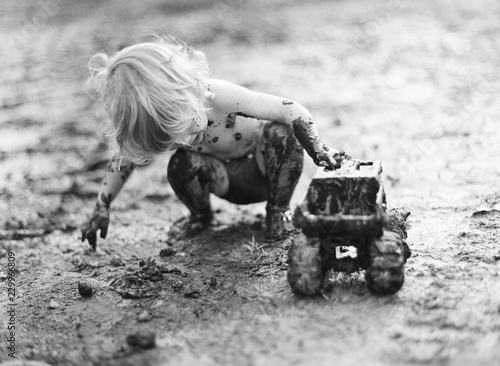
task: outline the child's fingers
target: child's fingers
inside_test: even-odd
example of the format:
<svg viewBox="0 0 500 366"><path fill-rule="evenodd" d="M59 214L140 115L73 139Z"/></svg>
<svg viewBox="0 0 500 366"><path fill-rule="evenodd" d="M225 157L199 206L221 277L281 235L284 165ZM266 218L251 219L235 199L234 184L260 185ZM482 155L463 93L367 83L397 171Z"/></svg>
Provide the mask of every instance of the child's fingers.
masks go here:
<svg viewBox="0 0 500 366"><path fill-rule="evenodd" d="M335 160L339 161L340 159L341 161L344 156L345 158L345 152L343 151L336 151L333 153L332 154Z"/></svg>
<svg viewBox="0 0 500 366"><path fill-rule="evenodd" d="M101 227L100 237L104 239L105 239L107 234L108 229L108 225L107 223L105 224Z"/></svg>
<svg viewBox="0 0 500 366"><path fill-rule="evenodd" d="M336 160L334 158L329 152L325 152L325 153L320 154L318 161L318 165L330 170L334 170L337 164L338 164Z"/></svg>
<svg viewBox="0 0 500 366"><path fill-rule="evenodd" d="M93 249L94 251L96 248L96 232L94 231L90 232L89 232L87 236L87 239L89 243Z"/></svg>
<svg viewBox="0 0 500 366"><path fill-rule="evenodd" d="M81 230L81 241L84 242L87 236L87 234L89 230L89 223L87 222L83 224Z"/></svg>

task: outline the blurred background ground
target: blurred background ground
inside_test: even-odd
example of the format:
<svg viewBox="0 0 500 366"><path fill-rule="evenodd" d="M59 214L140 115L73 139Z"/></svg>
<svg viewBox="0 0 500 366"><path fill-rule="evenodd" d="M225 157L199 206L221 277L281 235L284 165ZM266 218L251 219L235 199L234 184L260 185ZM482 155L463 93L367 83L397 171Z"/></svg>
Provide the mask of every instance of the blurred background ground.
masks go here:
<svg viewBox="0 0 500 366"><path fill-rule="evenodd" d="M499 279L500 171L499 87L500 5L495 1L407 0L279 1L176 1L20 0L2 3L0 15L0 225L0 303L5 310L5 269L7 251L17 253L17 357L57 365L269 365L500 365L500 283ZM167 232L174 221L187 214L166 182L168 154L135 173L114 205L108 240L99 242L95 253L79 240L79 226L91 212L109 152L102 136L107 120L84 91L87 61L98 51L112 52L143 40L150 31L172 33L206 53L214 77L298 101L312 111L327 144L362 159L380 159L383 163L389 206L405 206L412 212L409 242L414 254L406 266L406 285L396 296L376 297L367 291L362 274L330 276L323 298L301 299L292 295L286 281L286 257L289 240L267 243L261 231L264 205L236 206L215 200L217 224L205 235L191 240L167 241ZM138 352L126 344L126 336L139 330L156 331L157 348ZM315 169L309 158L294 201L303 193ZM78 293L77 282L87 280L97 291L91 299L82 299ZM132 300L119 291L132 278L141 280L133 285L142 298ZM8 360L5 341L1 341L0 361ZM2 338L6 335L6 324L2 313Z"/></svg>

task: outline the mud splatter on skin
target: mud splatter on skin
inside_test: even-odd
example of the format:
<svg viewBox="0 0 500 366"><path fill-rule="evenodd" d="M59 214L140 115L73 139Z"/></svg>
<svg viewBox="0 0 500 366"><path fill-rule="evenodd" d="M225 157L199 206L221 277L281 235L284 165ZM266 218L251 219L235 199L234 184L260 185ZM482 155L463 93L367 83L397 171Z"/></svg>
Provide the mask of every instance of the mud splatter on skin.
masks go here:
<svg viewBox="0 0 500 366"><path fill-rule="evenodd" d="M81 232L81 241L84 242L86 238L94 251L96 249L97 237L97 231L100 230L100 234L101 238L105 239L107 234L109 223L109 205L98 201L95 207L90 220L87 223L83 225ZM101 199L105 199L109 203L111 199L111 195L108 197L102 196L105 194L101 194Z"/></svg>
<svg viewBox="0 0 500 366"><path fill-rule="evenodd" d="M208 165L203 164L203 160L195 157L200 154L195 154L181 150L179 150L171 157L168 167L168 179L176 195L189 210L191 214L189 221L186 228L186 233L189 237L202 231L210 225L212 219L212 215L210 203L210 185L213 181L211 174L214 173Z"/></svg>
<svg viewBox="0 0 500 366"><path fill-rule="evenodd" d="M293 129L296 137L305 149L316 165L326 166L330 169L334 169L338 164L329 152L329 148L322 142L321 138L312 118L306 118L300 117L292 121Z"/></svg>
<svg viewBox="0 0 500 366"><path fill-rule="evenodd" d="M247 118L255 118L255 117L245 114L241 112L233 112L228 114L226 120L226 124L225 128L233 128L235 124L236 120L236 117L239 116Z"/></svg>
<svg viewBox="0 0 500 366"><path fill-rule="evenodd" d="M209 191L205 188L212 180L210 173L206 168L197 161L193 161L192 156L193 154L179 149L171 158L168 167L168 179L177 196L189 209L191 213L203 211L209 204ZM203 197L194 197L189 188L194 185L198 187L193 191L199 191ZM201 201L206 203L200 206Z"/></svg>
<svg viewBox="0 0 500 366"><path fill-rule="evenodd" d="M121 177L123 181L126 181L134 169L135 169L136 165L131 163L124 163L122 158L118 155L114 155L108 164L106 170L109 173L115 173L115 171L117 171L122 172L122 173ZM108 185L106 181L104 185Z"/></svg>
<svg viewBox="0 0 500 366"><path fill-rule="evenodd" d="M113 198L113 195L110 193L107 194L103 193L102 192L100 197L102 202L105 204L106 208L110 209L109 208Z"/></svg>
<svg viewBox="0 0 500 366"><path fill-rule="evenodd" d="M82 228L82 241L87 240L94 250L96 249L96 243L97 231L101 230L101 239L106 237L109 224L109 211L111 203L114 198L114 194L107 191L109 186L109 180L113 181L119 176L122 182L126 181L137 165L130 163L122 163L122 158L118 155L114 155L108 164L106 170L107 172L101 187L106 187L106 189L102 189L98 197L95 208L90 219Z"/></svg>
<svg viewBox="0 0 500 366"><path fill-rule="evenodd" d="M284 105L293 105L293 102L288 100L283 100L282 103Z"/></svg>
<svg viewBox="0 0 500 366"><path fill-rule="evenodd" d="M121 174L122 181L124 181L125 182L130 176L132 172L135 168L135 166L131 165L127 165L126 168L121 170L119 168L119 171L123 171L122 176Z"/></svg>
<svg viewBox="0 0 500 366"><path fill-rule="evenodd" d="M266 209L267 213L266 219L268 235L273 236L280 235L283 229L282 217L282 213L288 210L291 197L302 172L303 166L303 149L290 129L286 126L276 123L272 123L265 126L263 136L265 140L265 148L263 152L265 160L268 186L268 196Z"/></svg>
<svg viewBox="0 0 500 366"><path fill-rule="evenodd" d="M210 119L208 119L207 127L208 126L209 127L213 125L214 123L214 121Z"/></svg>

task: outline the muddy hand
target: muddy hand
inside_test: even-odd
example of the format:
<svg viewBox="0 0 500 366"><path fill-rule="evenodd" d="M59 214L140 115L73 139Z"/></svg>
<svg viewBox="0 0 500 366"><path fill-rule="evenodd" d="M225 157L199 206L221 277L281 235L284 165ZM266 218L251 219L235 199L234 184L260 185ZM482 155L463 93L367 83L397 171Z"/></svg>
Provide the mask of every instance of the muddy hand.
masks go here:
<svg viewBox="0 0 500 366"><path fill-rule="evenodd" d="M92 215L88 222L83 225L81 230L82 234L81 240L84 242L86 238L94 250L96 250L97 230L100 230L100 235L102 239L106 238L109 222L109 209L102 205L97 205L94 210Z"/></svg>
<svg viewBox="0 0 500 366"><path fill-rule="evenodd" d="M327 169L332 170L340 168L342 159L345 155L344 151L339 151L325 147L323 151L317 155L317 161L314 162L319 166L323 166Z"/></svg>

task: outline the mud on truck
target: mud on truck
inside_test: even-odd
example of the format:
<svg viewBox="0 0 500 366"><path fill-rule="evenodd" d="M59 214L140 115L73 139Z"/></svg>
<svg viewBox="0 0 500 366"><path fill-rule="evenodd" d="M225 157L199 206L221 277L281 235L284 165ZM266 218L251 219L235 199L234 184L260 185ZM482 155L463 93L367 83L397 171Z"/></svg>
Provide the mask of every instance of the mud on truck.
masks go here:
<svg viewBox="0 0 500 366"><path fill-rule="evenodd" d="M329 270L348 273L365 270L365 277L368 288L377 294L392 294L400 290L404 282L404 265L411 254L407 243L406 220L410 213L403 209L388 210L386 197L381 177L382 169L380 161L359 161L347 157L342 160L341 168L334 170L327 170L320 167L314 175L307 191L295 211L293 219L295 225L301 232L293 238L289 251L287 278L293 292L305 295L313 295L321 292L325 276ZM354 255L344 254L353 251Z"/></svg>

